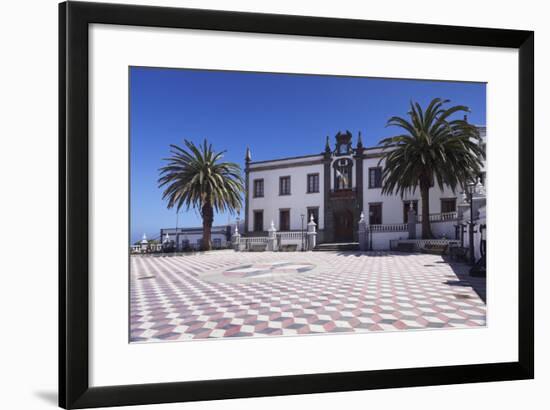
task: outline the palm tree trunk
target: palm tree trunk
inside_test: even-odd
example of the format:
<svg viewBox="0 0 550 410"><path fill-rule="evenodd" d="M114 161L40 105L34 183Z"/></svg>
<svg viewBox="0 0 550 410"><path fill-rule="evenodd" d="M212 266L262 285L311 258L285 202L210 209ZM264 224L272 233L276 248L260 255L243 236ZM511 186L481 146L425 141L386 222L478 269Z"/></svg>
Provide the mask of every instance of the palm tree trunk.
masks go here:
<svg viewBox="0 0 550 410"><path fill-rule="evenodd" d="M202 250L206 251L211 250L211 230L213 222L213 210L211 204L207 201L202 208L203 230L202 246Z"/></svg>
<svg viewBox="0 0 550 410"><path fill-rule="evenodd" d="M422 212L422 239L433 239L429 217L430 213L429 206L429 195L430 183L421 183L421 190Z"/></svg>

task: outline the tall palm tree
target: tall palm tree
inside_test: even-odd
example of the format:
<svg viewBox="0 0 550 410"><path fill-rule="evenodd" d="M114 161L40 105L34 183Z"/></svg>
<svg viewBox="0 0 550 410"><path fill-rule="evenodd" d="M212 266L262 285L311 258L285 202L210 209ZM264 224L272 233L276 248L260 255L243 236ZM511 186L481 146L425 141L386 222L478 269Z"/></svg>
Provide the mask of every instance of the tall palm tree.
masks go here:
<svg viewBox="0 0 550 410"><path fill-rule="evenodd" d="M167 206L169 210L175 206L178 212L183 206L188 210L192 207L199 210L203 223L203 231L202 250L211 250L211 230L213 222L214 211L219 212L229 211L233 213L242 207L242 199L241 194L244 190L240 167L234 163L221 161L225 152L215 152L205 138L203 144L196 146L192 141L184 140L185 148L170 144L171 157L163 159L169 163L160 169L159 187L165 187L161 198L168 200Z"/></svg>
<svg viewBox="0 0 550 410"><path fill-rule="evenodd" d="M429 189L436 183L441 190L447 184L454 193L457 187L464 189L466 184L478 175L485 155L479 143L480 136L477 127L468 123L466 119L452 119L453 115L460 112L469 112L469 108L462 105L453 106L447 109L443 106L450 101L434 98L425 110L417 103L411 102L411 108L408 114L409 119L396 116L389 118L387 125L400 127L404 132L398 135L382 139L379 143L384 147L380 162L384 161L385 165L382 174L383 183L382 194L399 193L402 197L405 192L414 193L418 187L421 195L422 209L422 238L428 239L433 237L429 220Z"/></svg>

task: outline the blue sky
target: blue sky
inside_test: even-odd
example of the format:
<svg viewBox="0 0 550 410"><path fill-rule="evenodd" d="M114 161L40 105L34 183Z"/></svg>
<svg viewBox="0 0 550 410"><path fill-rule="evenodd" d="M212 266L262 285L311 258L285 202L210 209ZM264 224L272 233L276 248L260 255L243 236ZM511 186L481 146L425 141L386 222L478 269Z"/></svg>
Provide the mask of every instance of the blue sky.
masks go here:
<svg viewBox="0 0 550 410"><path fill-rule="evenodd" d="M130 67L130 108L131 236L132 243L146 233L149 238L157 237L161 228L174 227L176 223L176 211L167 209L157 182L159 169L168 155L170 144L182 145L185 138L200 143L205 137L218 150L227 150L225 159L243 165L246 146L250 146L253 161L320 153L323 149L327 135L333 140L338 131L350 130L356 139L357 132L361 131L364 145L375 146L381 138L395 134L398 129L385 127L387 120L394 115L406 116L411 99L425 106L434 97L450 99L452 105L461 104L470 107L469 121L479 125L486 125L486 84L476 83L281 74ZM181 210L178 219L178 226L201 226L199 212ZM228 215L215 215L214 225L228 223Z"/></svg>

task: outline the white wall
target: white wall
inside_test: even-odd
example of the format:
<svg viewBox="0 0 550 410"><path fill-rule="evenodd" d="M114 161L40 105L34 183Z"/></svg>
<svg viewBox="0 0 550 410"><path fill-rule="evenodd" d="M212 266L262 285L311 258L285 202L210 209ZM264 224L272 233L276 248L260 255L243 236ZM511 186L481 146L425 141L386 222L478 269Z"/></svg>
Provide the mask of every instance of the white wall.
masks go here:
<svg viewBox="0 0 550 410"><path fill-rule="evenodd" d="M2 407L10 409L56 409L57 371L57 228L57 0L29 0L24 2L4 2L0 10L5 17L0 28L3 61L10 63L0 66L2 86L0 133L3 137L0 165L3 197L7 198L2 204L2 248L9 257L3 259L2 272L6 272L0 306L3 312L14 311L3 318L3 329L13 336L3 338L3 347L0 351L1 375L10 382L2 397ZM545 91L550 89L550 53L550 29L546 2L531 0L498 3L465 0L458 4L449 4L436 0L417 2L394 0L390 2L323 1L267 0L260 2L249 0L234 0L230 3L224 0L116 0L121 3L134 3L294 14L305 14L333 17L527 29L536 29L536 68L537 77L536 110L536 212L539 217L536 224L536 308L539 313L536 317L536 380L354 392L278 397L127 407L134 410L257 410L278 410L282 408L308 408L320 410L338 408L363 409L368 401L372 408L440 410L443 402L446 410L527 408L535 410L548 408L547 387L550 383L550 352L544 347L550 345L550 330L544 313L550 311L550 298L545 296L550 286L550 277L547 273L547 234L550 230L550 219L543 216L550 200L550 191L546 188L550 165L545 157L550 150L550 139L546 138L545 114L550 107ZM14 246L14 232L38 232L46 239L32 249L32 258L25 247ZM38 168L41 183L34 183L32 191L22 181L36 181ZM31 166L22 166L22 154ZM22 361L33 366L22 366ZM35 198L41 199L38 207Z"/></svg>
<svg viewBox="0 0 550 410"><path fill-rule="evenodd" d="M444 236L448 239L455 239L455 226L458 222L453 220L454 221L436 222L431 222L431 227L432 233L435 238L441 238ZM422 227L422 223L417 223L416 228L416 232L417 238L421 238Z"/></svg>
<svg viewBox="0 0 550 410"><path fill-rule="evenodd" d="M400 239L408 239L408 232L373 232L372 237L372 250L390 250L390 241Z"/></svg>
<svg viewBox="0 0 550 410"><path fill-rule="evenodd" d="M390 250L390 240L405 239L409 239L408 232L372 232L372 250ZM446 222L436 222L431 224L432 232L436 238L441 238L444 236L448 239L455 239L455 229L454 227L455 221L450 221ZM421 238L421 224L416 224L417 238Z"/></svg>
<svg viewBox="0 0 550 410"><path fill-rule="evenodd" d="M307 215L307 207L319 207L319 229L323 229L323 191L324 187L323 164L319 164L261 171L256 171L252 168L249 175L249 224L248 228L249 232L253 231L254 217L254 210L263 210L264 230L268 230L272 220L279 231L279 210L290 208L290 230L301 230L301 214ZM319 193L307 193L307 174L319 173ZM291 176L291 195L279 195L279 179L283 176ZM264 198L253 198L253 180L264 178ZM307 229L307 219L304 217L304 229ZM267 164L257 164L258 168Z"/></svg>
<svg viewBox="0 0 550 410"><path fill-rule="evenodd" d="M196 246L202 238L204 234L196 232L190 233L180 233L178 238L179 240L179 247L187 240L190 246ZM228 243L226 235L221 233L213 232L211 236L212 243L215 239L219 239L221 242L221 246L225 246ZM170 240L176 242L176 235L173 233L169 234ZM162 242L165 238L163 235Z"/></svg>

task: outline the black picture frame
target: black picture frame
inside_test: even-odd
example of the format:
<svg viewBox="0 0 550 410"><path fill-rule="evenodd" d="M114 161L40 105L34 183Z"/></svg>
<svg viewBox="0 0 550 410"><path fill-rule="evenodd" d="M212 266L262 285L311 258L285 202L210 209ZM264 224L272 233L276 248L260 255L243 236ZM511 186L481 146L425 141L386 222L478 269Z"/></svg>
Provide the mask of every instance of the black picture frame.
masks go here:
<svg viewBox="0 0 550 410"><path fill-rule="evenodd" d="M59 406L66 408L81 408L222 399L327 392L526 379L534 378L534 32L525 31L372 21L175 8L96 3L67 2L59 4L59 344ZM202 381L96 387L89 386L89 360L88 233L89 229L88 150L88 28L91 23L312 36L510 48L519 50L519 257L518 271L519 295L518 361L514 362L383 370Z"/></svg>

